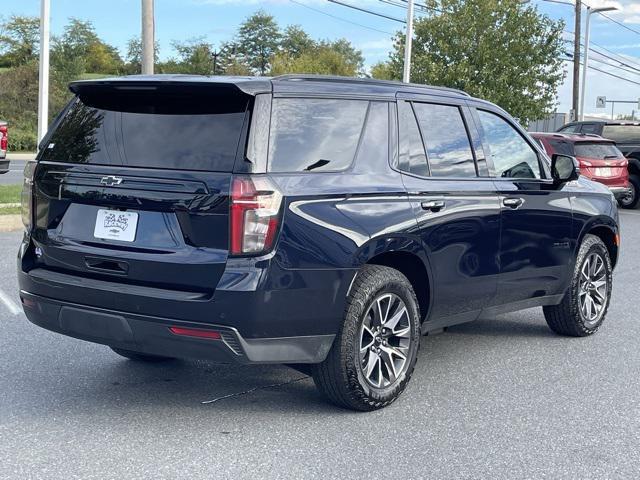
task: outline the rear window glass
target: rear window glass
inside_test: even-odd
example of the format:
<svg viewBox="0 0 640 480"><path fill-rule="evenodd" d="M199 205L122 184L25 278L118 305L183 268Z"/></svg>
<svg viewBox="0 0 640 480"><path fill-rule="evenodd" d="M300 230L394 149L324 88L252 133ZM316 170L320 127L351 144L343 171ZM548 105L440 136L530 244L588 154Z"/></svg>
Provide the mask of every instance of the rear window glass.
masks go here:
<svg viewBox="0 0 640 480"><path fill-rule="evenodd" d="M280 98L273 101L271 128L269 147L269 171L276 172L330 171L342 170L350 166L354 158L366 116L369 102L358 100Z"/></svg>
<svg viewBox="0 0 640 480"><path fill-rule="evenodd" d="M619 149L614 144L600 143L576 143L574 147L575 151L575 156L596 159L620 158L623 156Z"/></svg>
<svg viewBox="0 0 640 480"><path fill-rule="evenodd" d="M243 126L247 102L245 97L199 92L167 92L154 90L131 92L121 92L112 89L84 98L77 98L51 136L39 159L47 161L117 166L216 171L232 171Z"/></svg>
<svg viewBox="0 0 640 480"><path fill-rule="evenodd" d="M602 136L618 143L640 143L640 125L606 125L603 130Z"/></svg>
<svg viewBox="0 0 640 480"><path fill-rule="evenodd" d="M561 140L549 139L549 143L554 153L565 155L574 156L575 154L573 149L573 145L572 143Z"/></svg>

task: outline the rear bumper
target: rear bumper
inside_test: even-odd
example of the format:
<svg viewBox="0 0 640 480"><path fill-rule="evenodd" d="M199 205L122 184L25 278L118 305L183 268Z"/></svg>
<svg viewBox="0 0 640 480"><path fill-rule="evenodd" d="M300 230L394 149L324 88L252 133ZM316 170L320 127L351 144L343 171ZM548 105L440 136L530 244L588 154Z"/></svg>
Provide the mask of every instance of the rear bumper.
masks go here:
<svg viewBox="0 0 640 480"><path fill-rule="evenodd" d="M335 335L318 335L291 337L244 339L234 327L206 324L158 317L154 317L69 303L40 296L21 290L20 295L25 313L29 321L45 329L84 340L148 354L179 358L189 358L252 364L279 363L318 363L324 360L333 342ZM219 333L220 339L201 338L178 335L171 332L170 327L180 327Z"/></svg>
<svg viewBox="0 0 640 480"><path fill-rule="evenodd" d="M618 199L627 195L630 194L630 188L626 187L618 186L608 186L609 189L613 194L616 199Z"/></svg>

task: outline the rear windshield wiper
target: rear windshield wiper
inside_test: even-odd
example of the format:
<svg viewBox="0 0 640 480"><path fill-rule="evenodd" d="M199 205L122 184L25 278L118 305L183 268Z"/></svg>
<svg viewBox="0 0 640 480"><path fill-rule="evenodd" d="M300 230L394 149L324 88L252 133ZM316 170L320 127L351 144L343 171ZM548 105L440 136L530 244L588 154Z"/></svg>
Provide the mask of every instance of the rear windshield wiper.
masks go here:
<svg viewBox="0 0 640 480"><path fill-rule="evenodd" d="M617 155L608 155L603 158L605 159L616 159L620 157Z"/></svg>

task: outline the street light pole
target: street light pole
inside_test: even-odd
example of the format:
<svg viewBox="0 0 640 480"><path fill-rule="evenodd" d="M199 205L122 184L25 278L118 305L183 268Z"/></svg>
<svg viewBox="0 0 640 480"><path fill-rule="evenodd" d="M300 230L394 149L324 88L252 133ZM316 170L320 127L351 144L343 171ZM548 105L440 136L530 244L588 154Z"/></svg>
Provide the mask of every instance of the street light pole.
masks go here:
<svg viewBox="0 0 640 480"><path fill-rule="evenodd" d="M154 9L154 0L142 0L142 74L151 75L154 73L155 48Z"/></svg>
<svg viewBox="0 0 640 480"><path fill-rule="evenodd" d="M414 0L408 0L407 11L406 32L405 45L405 49L403 75L403 82L408 83L410 82L411 55L413 28L414 6Z"/></svg>
<svg viewBox="0 0 640 480"><path fill-rule="evenodd" d="M617 7L610 7L594 8L587 6L586 25L584 47L583 74L582 72L582 85L580 97L580 120L584 120L584 107L586 84L589 54L590 30L590 22L592 14L608 11L617 10Z"/></svg>
<svg viewBox="0 0 640 480"><path fill-rule="evenodd" d="M581 0L576 0L575 9L574 41L574 53L572 87L572 102L573 116L572 121L577 121L579 117L579 103L580 81L580 54L581 52L580 47L581 25L581 11L582 7Z"/></svg>
<svg viewBox="0 0 640 480"><path fill-rule="evenodd" d="M49 78L49 52L50 30L50 0L41 0L40 31L39 73L38 117L37 137L38 145L45 135L48 125Z"/></svg>

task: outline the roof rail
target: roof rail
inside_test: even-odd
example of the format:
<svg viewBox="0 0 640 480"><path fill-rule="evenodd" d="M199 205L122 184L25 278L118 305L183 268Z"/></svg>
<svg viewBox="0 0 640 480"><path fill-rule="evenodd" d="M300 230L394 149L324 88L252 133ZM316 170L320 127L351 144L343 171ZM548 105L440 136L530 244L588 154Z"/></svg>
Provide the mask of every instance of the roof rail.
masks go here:
<svg viewBox="0 0 640 480"><path fill-rule="evenodd" d="M337 82L342 82L346 83L350 82L374 85L385 85L399 87L412 87L436 90L445 91L469 97L471 96L462 90L446 87L412 83L406 83L398 81L388 80L382 80L367 78L336 76L309 74L286 74L277 76L271 78L275 81L314 81Z"/></svg>
<svg viewBox="0 0 640 480"><path fill-rule="evenodd" d="M580 133L577 135L582 136L590 137L603 138L600 135L592 133Z"/></svg>

